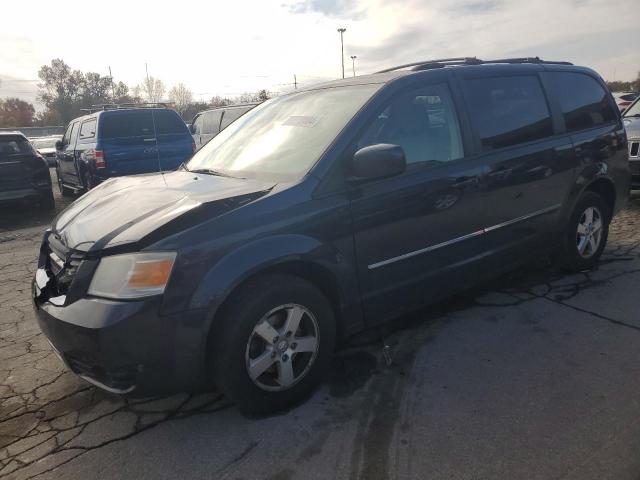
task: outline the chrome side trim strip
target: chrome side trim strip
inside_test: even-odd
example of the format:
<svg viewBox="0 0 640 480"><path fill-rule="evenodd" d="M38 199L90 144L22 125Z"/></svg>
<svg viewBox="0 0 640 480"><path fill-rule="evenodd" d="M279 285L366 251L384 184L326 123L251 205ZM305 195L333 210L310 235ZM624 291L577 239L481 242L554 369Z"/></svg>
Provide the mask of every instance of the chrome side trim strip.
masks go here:
<svg viewBox="0 0 640 480"><path fill-rule="evenodd" d="M385 260L369 265L368 268L370 270L412 257L418 255L444 247L471 238L484 234L484 230L480 230L475 232L434 245Z"/></svg>
<svg viewBox="0 0 640 480"><path fill-rule="evenodd" d="M484 233L491 231L507 226L529 219L536 216L551 212L560 208L562 204L557 204L550 207L536 211L532 213L498 224L484 229Z"/></svg>
<svg viewBox="0 0 640 480"><path fill-rule="evenodd" d="M554 211L560 208L562 204L557 204L550 207L545 208L517 218L499 224L484 228L475 232L434 245L384 260L368 265L368 269L371 270L413 257L425 253L439 249L468 239L473 238L504 227L547 213Z"/></svg>

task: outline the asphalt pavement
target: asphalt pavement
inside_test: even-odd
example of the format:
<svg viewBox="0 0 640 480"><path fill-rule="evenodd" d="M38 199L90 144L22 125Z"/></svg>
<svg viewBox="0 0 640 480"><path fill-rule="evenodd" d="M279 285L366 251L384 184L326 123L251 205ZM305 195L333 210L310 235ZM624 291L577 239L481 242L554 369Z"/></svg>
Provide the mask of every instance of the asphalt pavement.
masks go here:
<svg viewBox="0 0 640 480"><path fill-rule="evenodd" d="M0 478L5 479L315 479L638 479L640 475L640 292L640 197L634 196L612 225L608 246L597 270L567 276L542 261L512 273L495 282L398 320L390 331L375 331L359 336L338 353L326 382L310 400L281 415L249 420L216 391L196 395L184 393L165 398L127 400L97 390L66 371L38 329L31 307L30 284L41 234L53 215L20 206L0 214ZM391 348L391 365L382 356L383 339ZM60 210L69 201L57 197Z"/></svg>

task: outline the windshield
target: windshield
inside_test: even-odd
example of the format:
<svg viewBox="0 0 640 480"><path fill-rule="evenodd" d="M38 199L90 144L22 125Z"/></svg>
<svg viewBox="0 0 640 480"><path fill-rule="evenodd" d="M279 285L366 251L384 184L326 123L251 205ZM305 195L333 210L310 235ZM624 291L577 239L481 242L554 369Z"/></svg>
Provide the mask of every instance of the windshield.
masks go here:
<svg viewBox="0 0 640 480"><path fill-rule="evenodd" d="M631 117L640 116L640 98L638 98L624 113L623 117Z"/></svg>
<svg viewBox="0 0 640 480"><path fill-rule="evenodd" d="M32 140L32 144L36 149L51 148L55 148L55 144L58 139L56 138L49 138L45 139L38 139Z"/></svg>
<svg viewBox="0 0 640 480"><path fill-rule="evenodd" d="M186 168L192 171L272 181L284 181L293 180L306 174L347 123L381 85L369 84L343 87L327 88L290 94L272 99L251 110L230 125L201 149L188 163Z"/></svg>

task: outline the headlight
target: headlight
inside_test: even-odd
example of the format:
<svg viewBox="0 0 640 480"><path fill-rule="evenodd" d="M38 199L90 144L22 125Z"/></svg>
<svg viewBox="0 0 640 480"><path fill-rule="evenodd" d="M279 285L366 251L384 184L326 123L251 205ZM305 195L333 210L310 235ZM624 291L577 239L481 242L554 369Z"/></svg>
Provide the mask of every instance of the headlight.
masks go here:
<svg viewBox="0 0 640 480"><path fill-rule="evenodd" d="M150 252L144 253L127 254L108 256L101 259L91 282L88 293L97 296L118 299L128 299L158 295L163 293L170 276L176 256L176 252Z"/></svg>

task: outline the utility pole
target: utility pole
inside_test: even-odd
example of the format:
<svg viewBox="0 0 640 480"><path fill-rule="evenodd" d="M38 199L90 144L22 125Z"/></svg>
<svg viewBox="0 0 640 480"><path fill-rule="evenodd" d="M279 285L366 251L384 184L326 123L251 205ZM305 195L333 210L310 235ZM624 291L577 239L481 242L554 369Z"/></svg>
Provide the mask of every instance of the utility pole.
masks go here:
<svg viewBox="0 0 640 480"><path fill-rule="evenodd" d="M353 73L353 77L355 77L355 61L357 57L358 56L352 55L351 54L352 63Z"/></svg>
<svg viewBox="0 0 640 480"><path fill-rule="evenodd" d="M345 78L344 65L344 48L343 35L346 30L346 28L340 28L337 30L340 34L341 40L341 52L342 72L342 76L343 80Z"/></svg>
<svg viewBox="0 0 640 480"><path fill-rule="evenodd" d="M297 91L297 78L295 73L294 76L294 87Z"/></svg>
<svg viewBox="0 0 640 480"><path fill-rule="evenodd" d="M113 98L112 100L115 104L115 87L112 74L111 68L109 65L109 73L111 81L112 92L112 96Z"/></svg>

